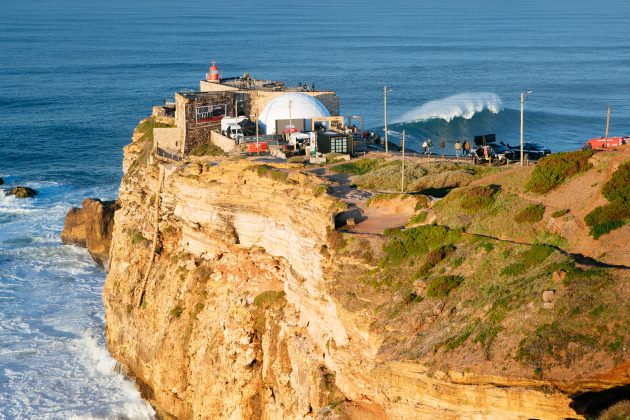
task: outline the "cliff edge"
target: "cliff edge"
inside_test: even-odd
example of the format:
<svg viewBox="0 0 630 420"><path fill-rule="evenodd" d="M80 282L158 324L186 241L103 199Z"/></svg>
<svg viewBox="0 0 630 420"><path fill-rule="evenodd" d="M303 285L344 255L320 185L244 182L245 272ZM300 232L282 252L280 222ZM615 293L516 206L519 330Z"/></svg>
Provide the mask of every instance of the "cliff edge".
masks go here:
<svg viewBox="0 0 630 420"><path fill-rule="evenodd" d="M549 419L580 418L621 400L630 383L627 334L630 318L629 303L619 298L630 286L626 268L580 261L560 247L508 240L500 235L482 235L474 231L475 213L449 227L449 201L460 206L459 198L447 200L437 207L418 197L412 197L431 220L445 219L444 224L428 224L426 215L415 219L406 230L393 229L381 235L335 230L335 216L348 210L346 202L330 194L330 182L298 165L274 165L244 160L206 157L175 164L150 156L150 145L137 140L125 148L124 172L113 229L110 270L103 290L108 348L129 376L135 379L142 393L164 418L454 418Z"/></svg>

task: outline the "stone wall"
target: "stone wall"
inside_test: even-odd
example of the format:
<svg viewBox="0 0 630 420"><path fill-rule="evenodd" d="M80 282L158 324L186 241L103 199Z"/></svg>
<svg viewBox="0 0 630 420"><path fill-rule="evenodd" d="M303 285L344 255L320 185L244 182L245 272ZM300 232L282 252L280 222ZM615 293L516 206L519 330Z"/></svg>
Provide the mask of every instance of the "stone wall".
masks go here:
<svg viewBox="0 0 630 420"><path fill-rule="evenodd" d="M176 151L180 151L182 147L183 141L183 129L177 128L153 128L154 142L155 146L165 150Z"/></svg>
<svg viewBox="0 0 630 420"><path fill-rule="evenodd" d="M212 143L213 143L227 153L231 153L238 149L238 144L235 140L225 136L216 131L212 131L210 139Z"/></svg>

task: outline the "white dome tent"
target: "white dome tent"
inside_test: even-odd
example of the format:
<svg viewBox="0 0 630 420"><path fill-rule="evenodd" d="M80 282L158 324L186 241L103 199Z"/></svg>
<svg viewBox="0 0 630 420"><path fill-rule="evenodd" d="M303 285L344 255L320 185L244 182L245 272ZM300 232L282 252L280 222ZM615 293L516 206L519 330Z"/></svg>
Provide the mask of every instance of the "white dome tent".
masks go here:
<svg viewBox="0 0 630 420"><path fill-rule="evenodd" d="M310 119L314 117L329 117L330 113L322 103L314 97L303 93L287 93L274 98L267 103L260 115L258 120L260 128L267 134L276 134L276 121L294 119L296 120L305 119L305 126L310 127Z"/></svg>

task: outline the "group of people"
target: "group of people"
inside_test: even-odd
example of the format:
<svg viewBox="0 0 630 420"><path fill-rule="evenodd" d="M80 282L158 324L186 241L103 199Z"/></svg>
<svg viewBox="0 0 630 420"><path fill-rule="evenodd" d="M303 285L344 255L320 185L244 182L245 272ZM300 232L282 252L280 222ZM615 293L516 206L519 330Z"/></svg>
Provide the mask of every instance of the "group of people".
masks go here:
<svg viewBox="0 0 630 420"><path fill-rule="evenodd" d="M461 154L463 157L467 157L470 155L471 145L467 140L464 140L462 145L459 140L457 140L454 146L455 154L458 159Z"/></svg>
<svg viewBox="0 0 630 420"><path fill-rule="evenodd" d="M462 144L458 139L454 145L455 154L458 159L460 156L467 157L471 154L471 144L465 139ZM433 146L432 139L427 139L422 143L423 154L428 154L429 156L432 152L431 150Z"/></svg>

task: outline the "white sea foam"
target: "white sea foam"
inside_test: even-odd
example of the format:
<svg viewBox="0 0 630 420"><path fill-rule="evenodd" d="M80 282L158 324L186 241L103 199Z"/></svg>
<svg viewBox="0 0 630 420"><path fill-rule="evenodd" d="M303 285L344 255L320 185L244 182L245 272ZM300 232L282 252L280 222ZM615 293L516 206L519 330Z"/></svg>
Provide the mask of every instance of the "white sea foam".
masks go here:
<svg viewBox="0 0 630 420"><path fill-rule="evenodd" d="M432 101L426 103L405 113L394 121L399 123L406 122L419 122L434 119L443 119L449 122L458 116L467 119L472 118L475 114L484 110L488 110L494 113L498 113L503 110L503 105L501 100L496 94L489 92L467 92Z"/></svg>

